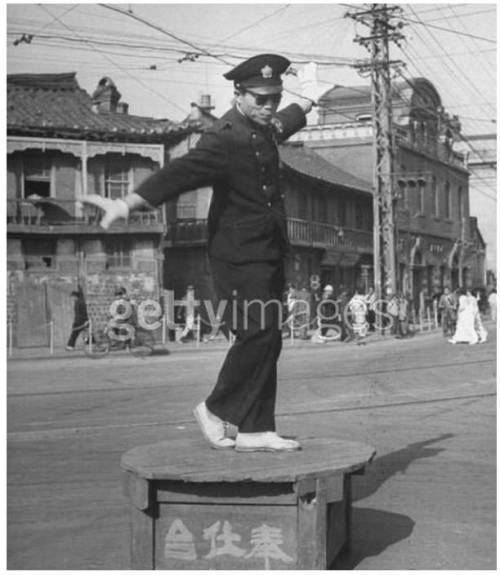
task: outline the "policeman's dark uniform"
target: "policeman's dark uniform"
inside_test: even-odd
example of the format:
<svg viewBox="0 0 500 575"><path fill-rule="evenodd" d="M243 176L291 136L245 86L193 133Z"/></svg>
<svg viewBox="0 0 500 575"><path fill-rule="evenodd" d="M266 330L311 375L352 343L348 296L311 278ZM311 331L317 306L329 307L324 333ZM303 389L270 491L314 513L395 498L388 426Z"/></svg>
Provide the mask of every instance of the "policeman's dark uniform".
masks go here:
<svg viewBox="0 0 500 575"><path fill-rule="evenodd" d="M264 303L280 299L284 289L284 272L283 261L288 245L283 193L280 184L278 144L306 125L304 110L295 103L278 112L271 126L262 126L253 122L235 106L203 134L195 148L158 171L134 191L155 207L186 191L209 185L214 188L208 219L208 250L215 289L219 299L228 301L222 318L237 337L229 352L219 374L217 384L206 401L207 408L221 419L237 426L242 433L275 431L276 366L282 345L278 304L268 303L266 307L251 301L258 300ZM274 55L260 55L246 61L224 76L238 87L269 86L274 92L281 91L281 75L291 63L285 58Z"/></svg>

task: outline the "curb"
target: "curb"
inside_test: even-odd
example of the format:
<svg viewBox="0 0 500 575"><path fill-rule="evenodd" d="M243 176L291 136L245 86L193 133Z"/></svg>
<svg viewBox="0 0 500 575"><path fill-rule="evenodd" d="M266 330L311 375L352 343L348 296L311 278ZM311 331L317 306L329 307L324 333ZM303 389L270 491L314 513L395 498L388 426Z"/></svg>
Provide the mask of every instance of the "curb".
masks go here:
<svg viewBox="0 0 500 575"><path fill-rule="evenodd" d="M201 343L197 346L194 344L180 344L176 342L171 342L162 349L158 347L149 357L167 356L179 353L183 354L188 353L193 353L201 351L218 351L229 349L227 342L220 342L207 344ZM74 352L58 352L53 355L43 354L37 349L32 355L7 357L7 360L16 362L23 361L48 360L79 359L87 357L81 349ZM327 342L323 344L312 343L310 338L306 340L296 339L294 345L299 349L303 349L310 346L316 348L316 346L325 347L344 342ZM367 337L363 344L392 341L396 339L392 334L385 335L373 334ZM441 330L434 329L429 331L425 330L415 332L410 338L441 334ZM134 357L128 350L114 351L103 357ZM292 348L290 337L283 340L283 348ZM357 345L356 341L345 342L346 345Z"/></svg>

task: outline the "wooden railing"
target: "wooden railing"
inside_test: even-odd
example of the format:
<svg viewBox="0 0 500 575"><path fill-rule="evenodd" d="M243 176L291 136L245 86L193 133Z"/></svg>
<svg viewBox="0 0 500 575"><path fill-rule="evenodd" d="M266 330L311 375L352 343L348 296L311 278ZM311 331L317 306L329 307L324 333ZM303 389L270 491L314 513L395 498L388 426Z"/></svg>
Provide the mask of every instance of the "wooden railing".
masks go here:
<svg viewBox="0 0 500 575"><path fill-rule="evenodd" d="M168 224L166 239L174 245L178 244L204 243L208 240L207 219L194 219L182 219Z"/></svg>
<svg viewBox="0 0 500 575"><path fill-rule="evenodd" d="M7 199L7 224L34 227L39 227L69 225L80 225L84 226L95 225L99 222L98 208L82 208L76 200L57 200L52 197L38 201ZM148 211L140 211L132 213L128 221L128 226L150 226L164 223L163 211L160 209Z"/></svg>
<svg viewBox="0 0 500 575"><path fill-rule="evenodd" d="M372 251L372 232L368 231L341 227L319 222L314 222L293 218L287 218L287 224L289 237L292 244L316 247L335 247L340 249L355 250L363 249L368 251ZM173 245L205 242L208 236L206 219L189 219L185 220L178 220L168 226L167 238Z"/></svg>
<svg viewBox="0 0 500 575"><path fill-rule="evenodd" d="M341 249L349 249L353 250L360 249L371 251L373 242L373 236L372 231L347 228L319 222L311 222L304 220L292 218L287 219L289 237L292 244L299 244L320 247L335 247Z"/></svg>

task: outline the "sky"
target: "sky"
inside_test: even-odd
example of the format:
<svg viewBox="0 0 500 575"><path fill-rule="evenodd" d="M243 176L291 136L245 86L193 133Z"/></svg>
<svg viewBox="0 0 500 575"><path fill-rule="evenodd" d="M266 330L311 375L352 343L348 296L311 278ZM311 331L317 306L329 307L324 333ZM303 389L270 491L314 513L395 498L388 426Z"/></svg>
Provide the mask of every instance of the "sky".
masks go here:
<svg viewBox="0 0 500 575"><path fill-rule="evenodd" d="M300 3L239 3L217 4L208 3L148 4L11 4L7 6L7 73L76 71L79 84L91 93L103 75L111 76L133 114L163 117L178 121L185 118L193 101L197 101L202 93L209 93L215 100L215 114L222 114L230 104L232 93L229 83L221 75L246 57L261 52L278 52L288 57L299 72L307 61L318 61L317 76L322 90L334 86L367 83L350 64L368 57L366 49L353 41L357 34L368 35L368 28L348 17L346 13L362 9L360 4ZM401 47L391 46L391 57L408 63L402 74L407 77L424 75L435 84L448 110L461 116L468 134L489 131L496 116L496 4L400 4L403 39ZM288 76L284 85L293 91L301 91L297 77ZM30 42L21 39L23 34L33 36ZM146 20L137 22L132 16Z"/></svg>
<svg viewBox="0 0 500 575"><path fill-rule="evenodd" d="M108 76L113 80L132 114L183 121L189 113L192 102L197 102L202 94L209 94L215 106L213 113L220 117L231 104L232 86L222 75L246 58L257 53L274 52L288 56L297 74L284 77L285 89L299 94L304 87L301 81L305 70L311 70L310 62L315 62L316 89L306 93L316 98L335 85L367 85L370 79L361 76L352 65L368 59L369 53L355 39L369 34L369 28L347 15L365 9L361 3L295 2L210 3L206 2L109 4L69 3L24 4L15 2L7 4L6 49L6 73L37 73L76 72L79 85L92 94L102 76ZM435 85L446 111L459 116L465 138L496 133L497 81L497 9L495 3L420 3L399 3L401 10L393 20L404 37L398 45L390 45L390 57L406 64L394 71L394 81L424 76ZM480 179L470 183L479 201L473 210L491 228L495 227L496 201L496 170L483 171ZM483 143L474 139L462 142L462 148L471 151L496 142ZM297 97L287 92L284 105ZM497 240L489 235L489 243Z"/></svg>

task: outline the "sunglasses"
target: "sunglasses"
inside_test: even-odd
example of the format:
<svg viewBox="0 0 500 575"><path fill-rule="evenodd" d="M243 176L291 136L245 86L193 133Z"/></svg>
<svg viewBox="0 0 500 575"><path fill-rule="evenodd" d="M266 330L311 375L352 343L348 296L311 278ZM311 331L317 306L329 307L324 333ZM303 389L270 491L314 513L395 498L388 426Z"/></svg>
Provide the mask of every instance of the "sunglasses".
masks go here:
<svg viewBox="0 0 500 575"><path fill-rule="evenodd" d="M273 105L279 105L282 98L282 93L266 95L258 94L252 91L247 89L245 91L251 94L255 100L256 106L264 106L268 102Z"/></svg>

